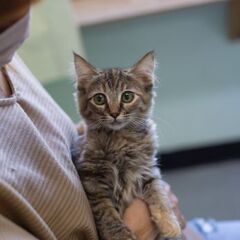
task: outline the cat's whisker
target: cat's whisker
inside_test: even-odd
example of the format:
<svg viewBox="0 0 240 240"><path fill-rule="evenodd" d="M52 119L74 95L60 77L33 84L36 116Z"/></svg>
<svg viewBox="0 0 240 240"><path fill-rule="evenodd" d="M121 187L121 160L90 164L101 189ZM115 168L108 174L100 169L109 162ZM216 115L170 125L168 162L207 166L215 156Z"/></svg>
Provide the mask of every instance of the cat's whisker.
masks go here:
<svg viewBox="0 0 240 240"><path fill-rule="evenodd" d="M96 129L101 127L102 123L101 121L97 120L96 122L90 123L88 124L88 128L91 129Z"/></svg>
<svg viewBox="0 0 240 240"><path fill-rule="evenodd" d="M161 117L155 117L156 122L161 121L159 122L165 124L165 126L169 127L172 131L174 128L174 126L168 121L164 119L163 119L162 115Z"/></svg>
<svg viewBox="0 0 240 240"><path fill-rule="evenodd" d="M143 122L135 120L132 120L130 123L132 127L136 128L139 127L144 127L145 125Z"/></svg>

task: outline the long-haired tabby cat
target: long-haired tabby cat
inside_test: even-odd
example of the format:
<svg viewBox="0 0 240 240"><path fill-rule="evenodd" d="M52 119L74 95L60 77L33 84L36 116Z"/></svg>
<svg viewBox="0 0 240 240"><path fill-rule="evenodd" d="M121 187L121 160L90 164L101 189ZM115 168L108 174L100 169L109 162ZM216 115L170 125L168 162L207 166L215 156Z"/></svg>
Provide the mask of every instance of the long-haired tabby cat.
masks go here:
<svg viewBox="0 0 240 240"><path fill-rule="evenodd" d="M160 171L157 166L155 155L156 151L155 129L154 124L150 117L153 95L155 60L153 52L149 52L131 68L122 69L118 68L100 69L94 67L81 57L75 54L75 65L77 77L76 87L79 109L87 127L84 137L84 141L80 158L76 163L77 168L92 209L99 235L101 240L133 240L138 239L122 221L124 211L134 199L139 198L144 200L148 205L152 219L158 227L160 236L165 237L177 237L181 235L181 229L173 212L170 207L161 179Z"/></svg>

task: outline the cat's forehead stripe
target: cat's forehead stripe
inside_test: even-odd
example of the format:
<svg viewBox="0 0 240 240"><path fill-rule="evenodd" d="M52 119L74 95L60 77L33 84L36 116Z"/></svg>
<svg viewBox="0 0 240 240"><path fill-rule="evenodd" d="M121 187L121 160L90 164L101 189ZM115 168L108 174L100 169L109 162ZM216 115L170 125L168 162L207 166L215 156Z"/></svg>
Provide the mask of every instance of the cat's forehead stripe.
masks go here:
<svg viewBox="0 0 240 240"><path fill-rule="evenodd" d="M113 93L118 93L122 92L127 89L132 88L137 89L141 91L141 86L136 78L124 72L124 69L116 68L112 68L114 69L105 69L100 73L96 79L91 85L89 89L91 93L91 91L99 91L104 92L111 95Z"/></svg>
<svg viewBox="0 0 240 240"><path fill-rule="evenodd" d="M105 91L107 90L105 89L114 90L118 90L123 87L122 83L124 83L123 79L124 81L123 75L120 69L115 68L113 69L109 69L105 70L101 76L101 82L103 86L104 90Z"/></svg>
<svg viewBox="0 0 240 240"><path fill-rule="evenodd" d="M112 71L111 69L107 71L107 78L106 79L109 85L110 90L111 89L114 89L114 81Z"/></svg>

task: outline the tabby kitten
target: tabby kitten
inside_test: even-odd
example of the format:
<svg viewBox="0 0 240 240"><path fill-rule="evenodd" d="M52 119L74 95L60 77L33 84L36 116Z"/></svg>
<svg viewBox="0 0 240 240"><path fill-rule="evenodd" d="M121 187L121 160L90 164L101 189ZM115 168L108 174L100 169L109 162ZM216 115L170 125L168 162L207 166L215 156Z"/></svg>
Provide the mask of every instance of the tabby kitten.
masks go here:
<svg viewBox="0 0 240 240"><path fill-rule="evenodd" d="M169 205L168 199L162 183L160 174L155 157L156 151L155 127L150 117L153 95L155 60L153 52L149 52L131 68L124 69L114 68L105 70L94 67L81 57L75 54L75 65L77 77L77 100L80 112L87 126L80 159L76 163L77 168L92 209L99 235L101 240L134 240L138 238L127 228L122 219L124 211L136 197L143 200L148 204L151 216L157 226L162 237L177 237L181 235L181 230L176 218Z"/></svg>

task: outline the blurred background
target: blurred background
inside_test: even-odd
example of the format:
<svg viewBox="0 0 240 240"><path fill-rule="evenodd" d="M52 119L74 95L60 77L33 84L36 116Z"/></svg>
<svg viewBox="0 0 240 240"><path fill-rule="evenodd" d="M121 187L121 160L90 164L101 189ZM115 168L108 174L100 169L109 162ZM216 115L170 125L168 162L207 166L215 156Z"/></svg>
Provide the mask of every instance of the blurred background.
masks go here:
<svg viewBox="0 0 240 240"><path fill-rule="evenodd" d="M240 0L210 0L99 0L61 0L45 0L32 10L32 33L31 37L19 53L32 71L42 83L47 90L76 123L79 119L73 99L73 79L71 75L72 51L77 51L94 65L100 67L108 67L112 66L125 67L130 66L149 50L155 50L159 65L157 72L159 80L157 87L157 96L154 111L154 119L158 126L158 133L160 145L159 154L165 180L169 182L179 198L182 209L187 218L198 217L210 217L220 219L240 219L240 83Z"/></svg>

